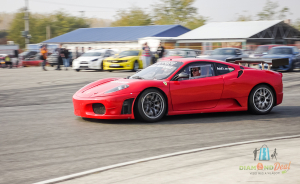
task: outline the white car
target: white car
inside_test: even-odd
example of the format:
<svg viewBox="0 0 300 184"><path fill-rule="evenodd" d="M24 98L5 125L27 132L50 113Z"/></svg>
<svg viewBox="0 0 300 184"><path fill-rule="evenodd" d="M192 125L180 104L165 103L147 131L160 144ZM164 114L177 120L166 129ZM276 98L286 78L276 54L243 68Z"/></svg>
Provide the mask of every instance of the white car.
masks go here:
<svg viewBox="0 0 300 184"><path fill-rule="evenodd" d="M79 57L78 58L73 60L72 67L72 68L78 72L81 70L90 70L88 69L97 70L102 70L103 68L103 59L107 57L109 57L115 54L116 53L114 50L108 49L97 49L93 50L90 50L84 53Z"/></svg>

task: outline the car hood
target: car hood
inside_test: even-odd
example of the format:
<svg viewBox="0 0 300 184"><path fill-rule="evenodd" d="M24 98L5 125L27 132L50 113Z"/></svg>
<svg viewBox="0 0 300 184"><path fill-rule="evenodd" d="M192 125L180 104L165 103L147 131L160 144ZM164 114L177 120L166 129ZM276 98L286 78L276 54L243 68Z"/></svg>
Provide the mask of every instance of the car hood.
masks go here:
<svg viewBox="0 0 300 184"><path fill-rule="evenodd" d="M80 57L75 60L80 61L90 61L96 59L103 58L98 56L93 56L91 57Z"/></svg>
<svg viewBox="0 0 300 184"><path fill-rule="evenodd" d="M158 83L163 84L163 82L162 81L134 79L114 78L109 78L105 79L102 79L89 84L79 90L75 93L76 96L81 97L97 97L108 96L126 94L132 93L136 93L142 91L142 90L141 86L145 84L148 81L149 84ZM125 89L118 91L110 93L105 93L105 92L122 85L129 85L129 87Z"/></svg>
<svg viewBox="0 0 300 184"><path fill-rule="evenodd" d="M277 58L292 58L292 55L265 55L261 57L264 58L274 58L272 59Z"/></svg>

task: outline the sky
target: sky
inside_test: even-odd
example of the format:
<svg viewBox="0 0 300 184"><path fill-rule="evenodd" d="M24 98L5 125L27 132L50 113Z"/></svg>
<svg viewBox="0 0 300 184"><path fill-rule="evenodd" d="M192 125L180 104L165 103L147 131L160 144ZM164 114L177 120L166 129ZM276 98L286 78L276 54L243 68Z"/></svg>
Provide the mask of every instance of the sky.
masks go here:
<svg viewBox="0 0 300 184"><path fill-rule="evenodd" d="M163 1L155 0L28 0L29 4L29 11L36 13L50 13L58 10L62 10L76 16L94 17L114 20L117 11L121 9L127 9L133 6L139 7L148 13L151 13L152 7ZM262 10L267 0L196 0L193 5L198 9L198 14L209 18L209 22L235 21L239 14L246 15L251 15L253 20L257 20L256 14ZM291 14L287 14L287 18L292 20L292 24L296 19L300 19L300 0L277 0L279 6L278 10L287 6L290 10ZM12 13L25 6L25 0L0 0L0 12Z"/></svg>

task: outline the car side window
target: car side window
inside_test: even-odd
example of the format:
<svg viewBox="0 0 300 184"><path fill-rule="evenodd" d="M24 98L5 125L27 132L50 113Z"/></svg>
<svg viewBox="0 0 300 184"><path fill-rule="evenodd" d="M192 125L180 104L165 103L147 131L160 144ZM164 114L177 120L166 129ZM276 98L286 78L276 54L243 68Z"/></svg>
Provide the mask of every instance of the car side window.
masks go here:
<svg viewBox="0 0 300 184"><path fill-rule="evenodd" d="M193 51L188 51L187 53L187 57L196 57L196 53Z"/></svg>
<svg viewBox="0 0 300 184"><path fill-rule="evenodd" d="M294 52L295 53L299 52L299 49L295 47L293 48Z"/></svg>
<svg viewBox="0 0 300 184"><path fill-rule="evenodd" d="M104 55L104 57L109 57L110 56L110 52L108 51L106 51Z"/></svg>
<svg viewBox="0 0 300 184"><path fill-rule="evenodd" d="M223 75L231 72L234 71L234 68L230 66L224 64L216 63L216 69L217 75Z"/></svg>
<svg viewBox="0 0 300 184"><path fill-rule="evenodd" d="M195 79L208 77L216 75L214 73L213 63L201 63L197 62L186 66L181 72L185 72L185 73L189 74L189 78L179 79L180 80L190 80Z"/></svg>

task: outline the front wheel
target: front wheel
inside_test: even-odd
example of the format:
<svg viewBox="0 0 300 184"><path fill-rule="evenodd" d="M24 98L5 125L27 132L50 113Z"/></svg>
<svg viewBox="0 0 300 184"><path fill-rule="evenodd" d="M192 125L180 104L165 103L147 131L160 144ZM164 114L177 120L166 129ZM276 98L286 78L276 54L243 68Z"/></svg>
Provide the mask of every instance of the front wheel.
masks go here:
<svg viewBox="0 0 300 184"><path fill-rule="evenodd" d="M270 87L266 85L259 85L252 89L248 101L249 111L253 113L254 114L260 114L260 115L269 113L272 109L274 105L275 101L274 93Z"/></svg>
<svg viewBox="0 0 300 184"><path fill-rule="evenodd" d="M81 69L76 69L77 72L81 71L79 70Z"/></svg>
<svg viewBox="0 0 300 184"><path fill-rule="evenodd" d="M161 92L156 89L148 89L143 92L142 93L138 98L135 105L135 116L139 119L143 121L150 122L154 122L159 120L166 114L167 106L166 100L164 96Z"/></svg>
<svg viewBox="0 0 300 184"><path fill-rule="evenodd" d="M135 72L139 69L139 63L136 61L135 60L132 71Z"/></svg>

